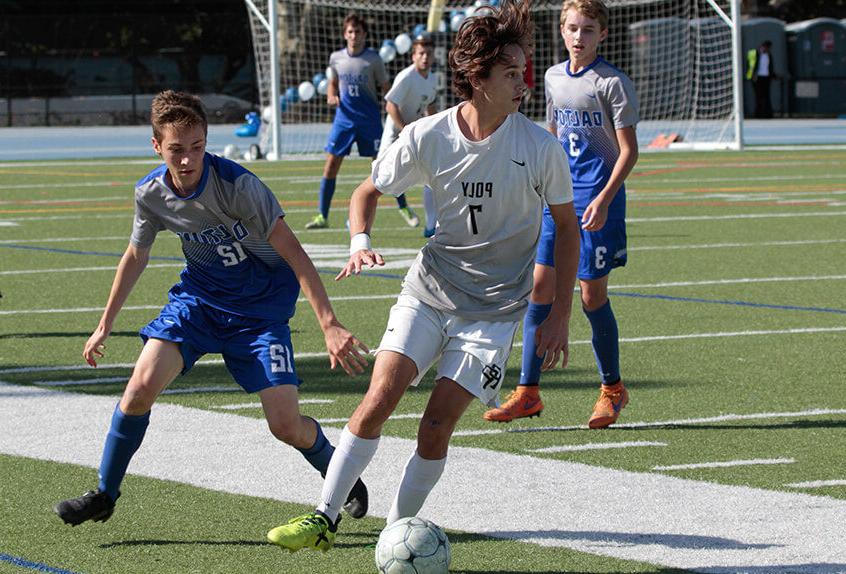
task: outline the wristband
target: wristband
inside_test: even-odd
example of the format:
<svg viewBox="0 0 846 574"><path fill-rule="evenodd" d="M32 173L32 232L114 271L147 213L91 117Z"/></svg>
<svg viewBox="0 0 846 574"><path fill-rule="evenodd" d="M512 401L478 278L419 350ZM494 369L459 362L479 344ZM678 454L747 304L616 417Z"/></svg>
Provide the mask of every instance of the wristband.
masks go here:
<svg viewBox="0 0 846 574"><path fill-rule="evenodd" d="M358 251L363 249L366 250L371 250L371 245L370 236L366 233L361 232L355 235L351 238L350 245L350 255L352 255Z"/></svg>

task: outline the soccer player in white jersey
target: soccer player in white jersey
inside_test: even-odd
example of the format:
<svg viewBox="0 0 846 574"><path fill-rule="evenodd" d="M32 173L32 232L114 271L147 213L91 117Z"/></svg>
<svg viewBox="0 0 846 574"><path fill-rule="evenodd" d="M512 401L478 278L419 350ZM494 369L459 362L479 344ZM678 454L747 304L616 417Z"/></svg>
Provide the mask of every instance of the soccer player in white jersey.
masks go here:
<svg viewBox="0 0 846 574"><path fill-rule="evenodd" d="M463 103L409 125L382 158L373 163L372 175L355 190L350 208L351 258L337 278L358 274L364 268L385 264L381 256L371 248L369 234L382 193L397 195L415 183L428 182L436 198L438 226L434 237L425 245L406 276L401 294L393 307L378 352L369 389L342 433L325 479L321 501L315 510L267 533L270 541L292 551L305 547L327 551L333 545L342 502L377 450L382 427L409 386L418 383L429 368L437 363L436 383L419 425L417 447L406 466L387 519L388 523L417 513L444 470L449 441L457 422L475 397L490 405L495 404L513 339L531 289L534 254L538 241L544 204L548 204L559 231L556 241L557 297L547 321L536 330L538 353L544 356L544 369L568 360L568 323L578 256L578 234L566 159L556 139L517 111L524 95L525 50L532 34L528 0L517 3L509 0L487 15L467 19L458 32L449 56L454 90Z"/></svg>
<svg viewBox="0 0 846 574"><path fill-rule="evenodd" d="M560 19L560 30L570 56L569 60L550 68L545 75L548 126L566 151L572 176L575 208L581 223L581 252L578 274L583 312L591 324L593 349L601 380L600 394L588 422L589 428L605 428L615 422L629 399L620 375L618 326L608 297L608 280L611 269L626 265L625 196L624 181L637 161L638 151L635 127L638 120L637 101L632 83L624 73L597 55L599 45L607 37L608 11L602 0L565 0ZM509 422L515 418L539 415L543 407L539 392L540 364L535 352L533 332L548 314L556 293L554 252L555 222L546 213L534 273L534 286L524 322L524 345L521 377L518 387L501 407L487 411L483 416L488 421Z"/></svg>
<svg viewBox="0 0 846 574"><path fill-rule="evenodd" d="M343 28L346 47L331 54L329 59L330 77L327 94L327 104L336 109L331 131L325 149L327 155L319 190L319 213L305 225L307 229L328 228L329 211L335 191L336 179L344 158L350 153L352 145L356 143L360 157L376 157L382 131L381 112L378 90L387 91L389 84L385 66L377 51L366 46L368 28L366 19L352 12L344 18ZM401 215L412 228L418 226L420 221L408 206L404 195L396 198Z"/></svg>
<svg viewBox="0 0 846 574"><path fill-rule="evenodd" d="M98 488L79 497L59 502L53 510L68 524L106 520L112 515L129 462L143 440L153 404L160 393L180 374L185 374L205 353L221 353L232 376L247 392L258 393L271 432L277 439L297 448L311 465L324 475L334 449L315 420L298 413L298 385L289 323L301 289L311 305L324 335L332 369L339 364L349 375L363 371L365 347L337 320L315 267L284 220L285 214L270 189L241 165L206 153L207 118L199 98L190 94L168 91L154 97L151 112L153 149L165 162L135 184L135 219L129 245L118 265L107 304L97 327L85 344L82 357L96 368L117 315L146 266L154 240L160 231L170 231L178 237L187 263L159 316L139 331L144 344L124 392L113 414L100 465ZM346 509L356 518L367 514L367 493L363 483L356 484Z"/></svg>
<svg viewBox="0 0 846 574"><path fill-rule="evenodd" d="M391 88L385 96L387 116L378 154L383 155L406 125L424 116L432 115L436 111L434 102L437 96L437 77L431 73L434 45L429 33L423 33L414 39L411 49L412 64L399 72L395 78ZM436 219L434 200L430 186L423 185L423 198L426 220L423 236L430 237L434 234Z"/></svg>

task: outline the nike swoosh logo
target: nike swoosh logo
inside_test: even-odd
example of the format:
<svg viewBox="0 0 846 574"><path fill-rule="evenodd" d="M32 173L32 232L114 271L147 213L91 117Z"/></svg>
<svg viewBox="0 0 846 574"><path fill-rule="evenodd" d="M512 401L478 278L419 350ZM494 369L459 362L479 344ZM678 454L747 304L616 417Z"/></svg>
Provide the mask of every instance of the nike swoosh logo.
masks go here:
<svg viewBox="0 0 846 574"><path fill-rule="evenodd" d="M525 161L520 161L513 159L511 159L512 162L520 166L526 166Z"/></svg>
<svg viewBox="0 0 846 574"><path fill-rule="evenodd" d="M588 94L588 97L592 99L597 99L597 98L596 94Z"/></svg>

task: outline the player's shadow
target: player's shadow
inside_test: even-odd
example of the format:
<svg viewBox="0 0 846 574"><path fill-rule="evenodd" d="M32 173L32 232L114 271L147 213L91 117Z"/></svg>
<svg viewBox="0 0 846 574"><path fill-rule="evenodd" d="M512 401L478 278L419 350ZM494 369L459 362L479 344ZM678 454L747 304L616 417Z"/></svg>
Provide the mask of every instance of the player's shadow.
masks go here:
<svg viewBox="0 0 846 574"><path fill-rule="evenodd" d="M754 424L756 423L736 424L729 422L722 424L697 424L671 423L632 428L619 426L613 428L619 432L629 432L652 431L659 429L694 430L760 430L764 431L775 430L808 430L830 428L846 428L846 419L841 420L824 419L820 420L798 420L785 422Z"/></svg>
<svg viewBox="0 0 846 574"><path fill-rule="evenodd" d="M656 533L634 533L599 531L540 530L536 531L496 531L495 537L518 539L535 539L540 538L567 541L605 543L615 546L639 546L652 545L662 547L689 550L717 551L728 550L762 550L783 546L775 544L752 544L722 537L678 534Z"/></svg>
<svg viewBox="0 0 846 574"><path fill-rule="evenodd" d="M113 542L99 545L99 548L106 549L120 547L153 546L188 545L235 546L266 546L269 544L265 541L245 540L221 540L217 541L209 540L176 540L154 539L141 539L139 540L129 540Z"/></svg>
<svg viewBox="0 0 846 574"><path fill-rule="evenodd" d="M91 334L90 330L80 332L51 332L33 333L29 332L23 333L8 333L0 335L0 340L7 339L23 338L28 339L51 338L64 338L69 337L83 339L87 339ZM138 331L125 331L121 332L115 332L111 333L110 337L138 337Z"/></svg>

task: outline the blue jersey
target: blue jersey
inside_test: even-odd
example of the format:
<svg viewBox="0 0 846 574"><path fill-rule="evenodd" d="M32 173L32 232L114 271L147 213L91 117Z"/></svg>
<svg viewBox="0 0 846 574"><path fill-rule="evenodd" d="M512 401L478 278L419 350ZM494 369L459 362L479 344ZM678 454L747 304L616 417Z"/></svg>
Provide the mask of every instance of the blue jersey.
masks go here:
<svg viewBox="0 0 846 574"><path fill-rule="evenodd" d="M180 282L171 289L169 297L189 301L198 301L215 308L242 316L284 321L293 316L299 292L299 284L293 271L268 242L268 238L278 218L285 214L271 191L253 174L235 162L205 153L203 174L196 191L188 197L178 197L168 186L166 179L167 169L165 165L158 167L138 182L135 189L135 216L131 240L132 244L141 248L151 247L159 230L167 230L176 234L180 240L186 263Z"/></svg>
<svg viewBox="0 0 846 574"><path fill-rule="evenodd" d="M369 48L354 56L349 54L348 50L345 48L332 53L329 60L329 65L338 79L340 104L336 112L335 122L342 122L353 125L374 124L381 128L381 110L378 92L379 87L387 82L388 78L384 63L376 50Z"/></svg>
<svg viewBox="0 0 846 574"><path fill-rule="evenodd" d="M636 96L632 82L625 74L599 56L592 64L575 74L570 71L569 60L551 67L545 73L545 87L548 125L553 128L568 157L573 182L574 204L577 215L581 216L588 205L603 189L610 177L620 152L615 130L635 125L639 120ZM608 219L625 219L625 187L621 186L609 207Z"/></svg>

